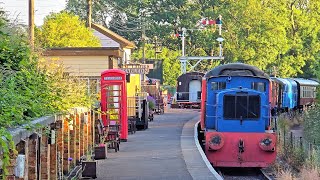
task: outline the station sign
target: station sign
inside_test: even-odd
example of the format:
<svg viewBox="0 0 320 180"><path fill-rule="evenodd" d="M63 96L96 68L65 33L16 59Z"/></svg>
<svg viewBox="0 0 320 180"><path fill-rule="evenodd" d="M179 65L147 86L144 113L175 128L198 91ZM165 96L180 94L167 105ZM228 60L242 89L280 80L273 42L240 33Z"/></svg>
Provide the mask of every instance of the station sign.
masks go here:
<svg viewBox="0 0 320 180"><path fill-rule="evenodd" d="M130 65L126 66L122 67L124 68L119 68L124 71L128 74L148 74L149 72L149 66L147 65Z"/></svg>

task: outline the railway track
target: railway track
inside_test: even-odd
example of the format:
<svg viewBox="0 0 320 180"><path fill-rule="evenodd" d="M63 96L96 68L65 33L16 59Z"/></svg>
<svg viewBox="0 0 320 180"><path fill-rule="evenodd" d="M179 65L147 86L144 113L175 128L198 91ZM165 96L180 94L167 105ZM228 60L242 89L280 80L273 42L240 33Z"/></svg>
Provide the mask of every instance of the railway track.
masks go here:
<svg viewBox="0 0 320 180"><path fill-rule="evenodd" d="M218 173L222 176L224 180L273 180L275 179L274 176L267 172L263 169L257 168L215 168Z"/></svg>

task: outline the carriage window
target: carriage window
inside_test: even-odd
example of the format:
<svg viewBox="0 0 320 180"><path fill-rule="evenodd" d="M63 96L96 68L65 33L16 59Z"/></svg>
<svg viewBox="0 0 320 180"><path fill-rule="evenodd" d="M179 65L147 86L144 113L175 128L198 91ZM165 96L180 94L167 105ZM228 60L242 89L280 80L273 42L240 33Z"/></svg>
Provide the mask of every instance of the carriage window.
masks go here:
<svg viewBox="0 0 320 180"><path fill-rule="evenodd" d="M261 92L265 92L266 90L266 86L265 88L266 84L262 82L253 82L252 85L251 89L252 88L253 89Z"/></svg>
<svg viewBox="0 0 320 180"><path fill-rule="evenodd" d="M211 89L214 90L219 90L226 89L226 82L212 82L211 85Z"/></svg>
<svg viewBox="0 0 320 180"><path fill-rule="evenodd" d="M300 97L301 95L301 98L315 98L316 96L315 87L310 87L304 86L300 89L302 89L301 93Z"/></svg>
<svg viewBox="0 0 320 180"><path fill-rule="evenodd" d="M260 97L256 95L225 95L224 98L224 118L227 119L258 119L260 116Z"/></svg>

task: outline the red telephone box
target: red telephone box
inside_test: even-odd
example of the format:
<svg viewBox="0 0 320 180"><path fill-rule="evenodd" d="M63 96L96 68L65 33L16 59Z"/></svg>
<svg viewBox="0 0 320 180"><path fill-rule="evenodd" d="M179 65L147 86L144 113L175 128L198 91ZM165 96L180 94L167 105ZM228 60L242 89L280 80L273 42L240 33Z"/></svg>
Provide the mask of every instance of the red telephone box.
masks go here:
<svg viewBox="0 0 320 180"><path fill-rule="evenodd" d="M111 70L106 70L101 73L101 109L103 113L101 115L104 126L114 125L115 124L120 125L120 140L126 141L128 137L128 128L127 107L126 76L126 72L122 70L116 69L109 69Z"/></svg>

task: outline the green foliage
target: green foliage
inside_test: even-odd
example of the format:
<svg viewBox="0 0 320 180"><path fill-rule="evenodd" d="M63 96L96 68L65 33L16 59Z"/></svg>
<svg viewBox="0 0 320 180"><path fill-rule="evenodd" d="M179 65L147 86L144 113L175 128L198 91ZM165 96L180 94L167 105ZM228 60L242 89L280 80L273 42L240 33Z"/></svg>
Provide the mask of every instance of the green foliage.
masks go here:
<svg viewBox="0 0 320 180"><path fill-rule="evenodd" d="M157 59L162 60L163 62L163 69L164 85L167 85L176 86L176 80L178 76L179 76L181 71L180 68L180 63L178 59L181 53L180 51L169 50L169 49L165 47L161 50L163 51L157 55ZM152 45L150 44L146 44L146 53L145 57L148 58L155 58L155 51ZM138 49L140 50L134 52L132 55L132 59L137 60L143 59L142 58L142 48Z"/></svg>
<svg viewBox="0 0 320 180"><path fill-rule="evenodd" d="M317 145L320 145L320 133L319 135L320 127L320 107L318 106L316 106L316 107L306 112L305 113L303 118L304 120L304 125L303 123L304 130L304 134L308 141L311 142L316 142Z"/></svg>
<svg viewBox="0 0 320 180"><path fill-rule="evenodd" d="M184 0L168 0L159 2L158 0L147 0L143 1L133 0L98 0L93 2L94 21L107 25L105 22L110 15L112 19L109 25L112 30L131 40L140 41L142 23L146 26L146 33L147 37L151 37L158 36L162 41L164 46L174 50L179 50L181 46L181 39L170 37L178 28L197 29L196 25L201 18L216 19L220 13L223 19L222 36L225 40L223 44L225 60L220 63L237 62L241 62L254 65L267 72L282 77L302 76L310 78L314 77L318 74L319 79L320 65L320 40L320 28L319 24L320 14L318 13L320 6L320 1L290 0L274 0L266 1L244 0L196 0L192 1ZM186 54L190 56L203 55L210 55L217 56L219 53L219 45L216 39L219 35L217 26L212 26L200 31L188 30L186 38ZM71 11L84 17L85 19L86 15L78 9L84 9L85 1L69 0L67 8ZM205 71L218 65L218 62L207 61L202 63L199 70ZM141 12L145 12L143 17Z"/></svg>
<svg viewBox="0 0 320 180"><path fill-rule="evenodd" d="M149 109L151 110L155 109L155 105L153 101L148 101L149 103Z"/></svg>
<svg viewBox="0 0 320 180"><path fill-rule="evenodd" d="M10 133L4 127L0 127L0 155L2 163L2 167L0 167L1 168L4 170L3 174L5 177L8 173L8 171L6 168L9 164L10 166L10 158L14 157L17 153L15 149L15 146L12 140L12 137ZM0 177L1 179L1 175Z"/></svg>
<svg viewBox="0 0 320 180"><path fill-rule="evenodd" d="M307 2L302 0L294 1L285 0L277 1L256 1L252 0L248 1L242 0L236 1L226 0L217 2L222 5L215 10L222 14L225 23L224 26L228 32L223 32L226 38L225 47L227 51L226 56L230 59L255 65L266 71L282 77L296 76L309 72L309 77L316 74L309 68L320 63L315 61L319 55L319 42L317 36L319 36L319 28L314 22L319 18L319 14L315 13L319 7L319 2ZM304 23L307 21L311 23Z"/></svg>
<svg viewBox="0 0 320 180"><path fill-rule="evenodd" d="M94 36L92 32L86 27L84 21L79 20L79 17L67 12L62 12L58 13L53 13L45 18L43 26L35 30L36 40L37 44L44 48L57 47L100 47L100 42L98 38Z"/></svg>
<svg viewBox="0 0 320 180"><path fill-rule="evenodd" d="M24 124L28 124L31 120L45 115L49 115L54 113L67 111L71 108L79 106L84 106L89 107L91 103L90 98L86 96L86 88L85 84L80 82L76 77L70 77L64 73L63 68L59 63L53 63L40 60L36 52L32 52L29 47L27 35L22 31L20 27L16 25L10 27L3 15L0 12L0 103L0 147L2 154L2 160L3 164L1 168L6 176L7 172L6 166L9 164L9 159L15 152L15 148L10 134L6 129L10 127L12 128Z"/></svg>

